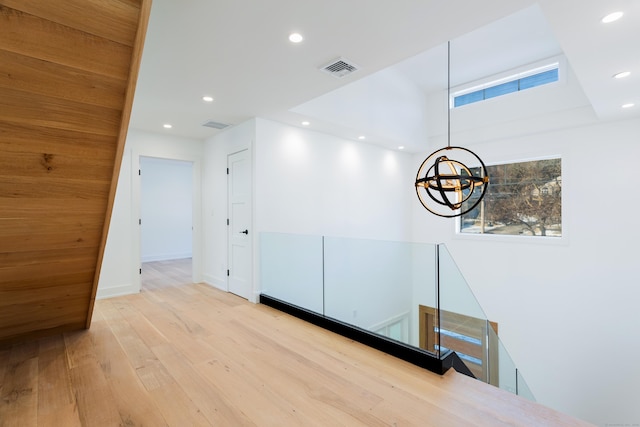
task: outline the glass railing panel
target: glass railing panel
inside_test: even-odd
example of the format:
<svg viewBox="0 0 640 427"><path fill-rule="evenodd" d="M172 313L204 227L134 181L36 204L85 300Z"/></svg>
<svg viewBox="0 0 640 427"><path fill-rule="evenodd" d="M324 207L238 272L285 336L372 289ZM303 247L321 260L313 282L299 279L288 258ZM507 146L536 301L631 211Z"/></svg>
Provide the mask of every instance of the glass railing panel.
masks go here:
<svg viewBox="0 0 640 427"><path fill-rule="evenodd" d="M497 357L493 357L490 369L494 374L497 372L498 380L497 385L495 382L491 384L516 395L517 386L516 371L516 365L503 344L498 338L494 331L490 330L490 340L498 343L498 348Z"/></svg>
<svg viewBox="0 0 640 427"><path fill-rule="evenodd" d="M260 233L260 276L262 293L286 302L409 345L427 350L437 356L448 350L455 351L478 379L534 400L531 392L496 333L498 325L488 320L449 252L443 245L271 233Z"/></svg>
<svg viewBox="0 0 640 427"><path fill-rule="evenodd" d="M529 400L535 400L524 380L517 370L514 362L499 337L499 324L493 322L488 319L450 254L444 245L438 245L439 287L439 293L442 348L456 351L467 366L478 379L515 394L526 393Z"/></svg>
<svg viewBox="0 0 640 427"><path fill-rule="evenodd" d="M325 285L325 315L330 317L397 340L406 343L410 342L413 284L411 274L412 247L409 243L345 238L325 237L324 269Z"/></svg>
<svg viewBox="0 0 640 427"><path fill-rule="evenodd" d="M523 397L531 401L536 402L536 400L528 385L523 377L520 372L520 370L516 370L517 382L517 394L522 397Z"/></svg>
<svg viewBox="0 0 640 427"><path fill-rule="evenodd" d="M489 324L481 307L446 247L442 244L437 246L438 271L439 314L441 345L441 351L451 350L456 352L471 371L475 377L485 382L489 382L488 360L489 346L488 328Z"/></svg>
<svg viewBox="0 0 640 427"><path fill-rule="evenodd" d="M439 296L440 308L443 310L479 319L486 320L486 316L475 296L468 285L466 280L446 247L442 244L438 245L439 279Z"/></svg>
<svg viewBox="0 0 640 427"><path fill-rule="evenodd" d="M427 329L432 323L426 322L423 313L421 319L421 307L436 307L435 276L435 245L404 242L382 241L325 237L325 315L395 340L434 352L433 337L426 341Z"/></svg>
<svg viewBox="0 0 640 427"><path fill-rule="evenodd" d="M497 342L497 354L489 357L489 369L491 373L491 384L509 392L522 396L532 401L536 401L526 382L517 367L513 359L500 339L493 329L489 329L489 342Z"/></svg>
<svg viewBox="0 0 640 427"><path fill-rule="evenodd" d="M316 236L276 233L260 233L260 284L263 294L276 298L320 314L323 314L323 236Z"/></svg>
<svg viewBox="0 0 640 427"><path fill-rule="evenodd" d="M436 256L437 246L433 244L411 243L411 252L411 274L413 298L410 344L428 351L438 356L440 339L437 327L437 297L436 274Z"/></svg>

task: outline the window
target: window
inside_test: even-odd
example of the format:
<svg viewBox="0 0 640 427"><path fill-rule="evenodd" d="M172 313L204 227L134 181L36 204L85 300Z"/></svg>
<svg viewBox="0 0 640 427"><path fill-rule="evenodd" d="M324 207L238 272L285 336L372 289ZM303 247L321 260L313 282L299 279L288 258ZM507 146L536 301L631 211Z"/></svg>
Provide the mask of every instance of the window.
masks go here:
<svg viewBox="0 0 640 427"><path fill-rule="evenodd" d="M488 166L487 170L490 180L486 195L478 206L460 218L459 225L459 233L562 237L561 195L562 191L561 158L548 159ZM473 195L466 203L473 204L477 198ZM479 168L469 168L473 174L480 173ZM476 190L479 196L481 190Z"/></svg>
<svg viewBox="0 0 640 427"><path fill-rule="evenodd" d="M553 67L544 71L534 70L509 77L505 83L505 79L488 83L483 85L478 89L478 87L468 89L465 93L453 94L453 108L516 92L547 84L555 82L559 80L558 64L556 63L544 68Z"/></svg>

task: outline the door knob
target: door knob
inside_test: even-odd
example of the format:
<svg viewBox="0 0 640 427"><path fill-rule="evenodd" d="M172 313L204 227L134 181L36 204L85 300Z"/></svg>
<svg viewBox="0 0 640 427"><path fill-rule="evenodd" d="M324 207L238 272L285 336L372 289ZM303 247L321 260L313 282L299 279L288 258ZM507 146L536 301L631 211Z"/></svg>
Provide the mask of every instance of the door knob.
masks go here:
<svg viewBox="0 0 640 427"><path fill-rule="evenodd" d="M248 235L248 230L244 230L244 231L239 232L242 233L246 235Z"/></svg>

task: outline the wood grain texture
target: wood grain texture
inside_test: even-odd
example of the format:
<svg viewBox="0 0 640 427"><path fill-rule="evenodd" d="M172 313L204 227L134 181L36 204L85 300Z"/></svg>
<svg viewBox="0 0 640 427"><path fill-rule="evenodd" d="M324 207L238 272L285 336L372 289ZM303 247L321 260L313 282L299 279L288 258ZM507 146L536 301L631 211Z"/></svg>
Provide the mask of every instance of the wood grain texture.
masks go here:
<svg viewBox="0 0 640 427"><path fill-rule="evenodd" d="M586 426L591 425L451 371L440 376L265 306L254 305L238 297L201 284L170 284L188 279L188 272L180 279L180 264L168 274L163 285L161 267L171 268L171 263L155 266L153 290L149 286L140 294L97 301L92 329L0 348L0 420L2 425L45 426L55 425L128 426L403 426ZM53 422L55 413L64 422Z"/></svg>
<svg viewBox="0 0 640 427"><path fill-rule="evenodd" d="M128 0L67 0L56 4L53 8L50 3L39 0L3 0L3 4L14 9L55 22L59 24L92 34L102 38L133 47L138 22L136 18L138 11L137 2Z"/></svg>
<svg viewBox="0 0 640 427"><path fill-rule="evenodd" d="M0 122L0 149L3 153L33 153L37 154L50 153L77 159L114 159L116 151L113 136L103 136L81 132L37 126L32 123L22 125L8 122Z"/></svg>
<svg viewBox="0 0 640 427"><path fill-rule="evenodd" d="M117 180L150 6L148 0L0 0L0 343L31 338L87 327L90 318L95 289Z"/></svg>
<svg viewBox="0 0 640 427"><path fill-rule="evenodd" d="M40 200L45 199L65 198L68 199L81 199L90 200L97 197L104 199L108 198L110 187L110 181L106 180L86 180L69 178L43 179L39 177L29 176L0 176L0 199L20 198L21 199L29 197ZM9 200L3 200L8 204Z"/></svg>
<svg viewBox="0 0 640 427"><path fill-rule="evenodd" d="M14 347L10 353L4 379L2 385L2 393L0 398L3 403L0 407L0 421L9 426L17 426L34 423L37 419L37 412L38 390L37 386L38 372L37 343L30 343L22 346Z"/></svg>
<svg viewBox="0 0 640 427"><path fill-rule="evenodd" d="M97 247L103 223L99 218L91 219L70 213L69 217L54 217L50 219L24 216L20 218L3 218L0 222L0 232L4 237L0 244L0 252L11 253L11 252L32 251L35 244L40 251L45 250L73 248L93 248Z"/></svg>
<svg viewBox="0 0 640 427"><path fill-rule="evenodd" d="M120 110L91 105L48 96L42 96L28 92L11 89L3 88L2 92L3 96L0 100L0 120L23 125L33 125L66 130L92 133L100 135L117 137L121 114Z"/></svg>
<svg viewBox="0 0 640 427"><path fill-rule="evenodd" d="M79 426L80 422L74 394L70 381L70 372L66 357L66 350L64 340L59 337L42 339L39 343L38 364L38 395L37 424L42 425Z"/></svg>
<svg viewBox="0 0 640 427"><path fill-rule="evenodd" d="M85 71L6 51L0 51L0 87L11 88L43 96L47 96L115 109L120 109L124 101L126 81L108 77Z"/></svg>
<svg viewBox="0 0 640 427"><path fill-rule="evenodd" d="M47 18L65 4L65 1L55 1L41 2L44 7L40 16L32 15L0 4L0 49L73 68L127 81L129 75L132 52L132 48L72 27L61 25Z"/></svg>

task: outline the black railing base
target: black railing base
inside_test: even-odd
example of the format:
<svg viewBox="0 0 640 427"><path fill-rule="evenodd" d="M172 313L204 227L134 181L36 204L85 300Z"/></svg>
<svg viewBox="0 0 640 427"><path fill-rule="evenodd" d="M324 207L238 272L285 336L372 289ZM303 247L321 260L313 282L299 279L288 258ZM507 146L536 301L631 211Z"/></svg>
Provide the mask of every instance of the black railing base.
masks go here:
<svg viewBox="0 0 640 427"><path fill-rule="evenodd" d="M442 375L451 368L463 374L474 377L471 372L454 351L448 351L439 357L422 349L399 342L332 318L327 317L314 312L261 293L260 303L296 317L340 335L381 351L435 373Z"/></svg>

